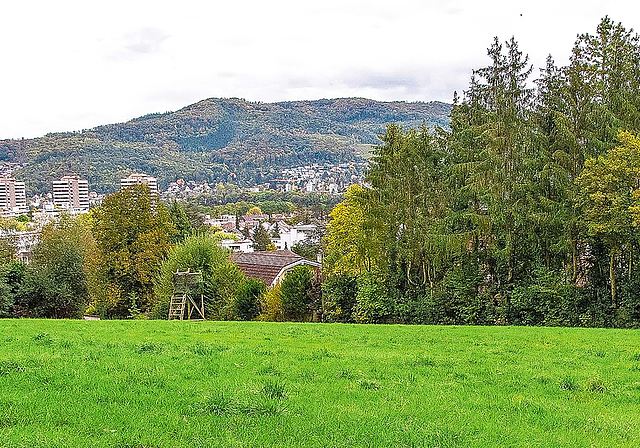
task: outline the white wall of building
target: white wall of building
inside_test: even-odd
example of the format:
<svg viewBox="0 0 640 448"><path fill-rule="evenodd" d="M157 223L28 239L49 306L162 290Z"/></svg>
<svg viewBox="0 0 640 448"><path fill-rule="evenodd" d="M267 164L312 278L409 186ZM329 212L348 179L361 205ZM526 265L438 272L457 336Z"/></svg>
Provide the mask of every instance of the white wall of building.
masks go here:
<svg viewBox="0 0 640 448"><path fill-rule="evenodd" d="M273 238L272 241L278 250L291 249L295 245L306 240L309 236L316 228L316 226L312 224L304 225L299 224L294 226L289 230L280 232L280 238Z"/></svg>
<svg viewBox="0 0 640 448"><path fill-rule="evenodd" d="M65 210L73 214L78 213L83 213L88 211L90 202L89 197L89 190L88 181L77 176L65 176L58 180L53 182L53 205L58 208Z"/></svg>
<svg viewBox="0 0 640 448"><path fill-rule="evenodd" d="M0 212L4 218L14 218L29 211L26 200L26 191L24 182L18 181L15 178L9 177L0 178Z"/></svg>

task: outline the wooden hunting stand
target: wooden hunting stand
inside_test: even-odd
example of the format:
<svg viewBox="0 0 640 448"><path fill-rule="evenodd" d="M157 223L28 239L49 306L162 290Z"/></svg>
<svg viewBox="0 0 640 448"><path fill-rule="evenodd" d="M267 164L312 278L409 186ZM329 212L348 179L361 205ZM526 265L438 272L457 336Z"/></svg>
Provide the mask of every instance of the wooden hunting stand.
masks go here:
<svg viewBox="0 0 640 448"><path fill-rule="evenodd" d="M170 320L176 319L183 320L205 320L203 291L204 285L201 272L191 272L188 270L183 272L176 271L173 281L174 285L174 290L170 302L168 318Z"/></svg>

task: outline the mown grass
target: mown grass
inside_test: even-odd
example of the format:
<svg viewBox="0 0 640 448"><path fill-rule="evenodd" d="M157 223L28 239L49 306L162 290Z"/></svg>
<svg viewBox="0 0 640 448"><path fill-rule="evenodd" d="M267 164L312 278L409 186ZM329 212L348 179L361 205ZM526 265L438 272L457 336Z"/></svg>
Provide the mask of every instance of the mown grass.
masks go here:
<svg viewBox="0 0 640 448"><path fill-rule="evenodd" d="M385 326L214 322L0 320L0 447L86 447L332 446L529 447L638 447L640 442L640 331L550 328Z"/></svg>

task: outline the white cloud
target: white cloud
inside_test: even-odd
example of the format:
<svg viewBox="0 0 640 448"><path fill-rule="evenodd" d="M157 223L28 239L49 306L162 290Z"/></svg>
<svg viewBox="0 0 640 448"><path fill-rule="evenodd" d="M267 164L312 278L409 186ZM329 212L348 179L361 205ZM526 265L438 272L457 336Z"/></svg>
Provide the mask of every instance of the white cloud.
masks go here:
<svg viewBox="0 0 640 448"><path fill-rule="evenodd" d="M497 34L503 41L514 35L535 66L541 68L548 53L552 53L559 64L567 62L576 34L593 31L599 21L606 13L629 28L637 25L640 9L635 1L604 2L571 0L563 2L543 0L537 2L456 0L340 1L305 2L295 1L184 2L115 0L101 3L68 0L8 2L0 8L3 24L0 28L0 138L41 135L47 132L80 129L131 118L152 112L174 110L207 97L241 97L253 100L270 101L355 96L386 100L451 100L453 91L466 89L471 70L486 64L486 48Z"/></svg>

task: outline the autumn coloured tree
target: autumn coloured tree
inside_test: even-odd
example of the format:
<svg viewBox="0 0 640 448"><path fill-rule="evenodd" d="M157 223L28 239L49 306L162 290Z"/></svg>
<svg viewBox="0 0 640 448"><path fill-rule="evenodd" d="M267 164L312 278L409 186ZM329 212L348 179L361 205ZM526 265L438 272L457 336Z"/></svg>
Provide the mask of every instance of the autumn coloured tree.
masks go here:
<svg viewBox="0 0 640 448"><path fill-rule="evenodd" d="M620 132L619 139L621 144L600 157L586 160L585 167L576 182L580 189L580 194L577 202L583 213L583 222L589 235L601 239L609 252L609 275L612 306L617 307L616 278L622 256L628 260L625 267L630 279L633 275L633 257L637 256L640 240L638 231L640 204L640 139L627 132Z"/></svg>
<svg viewBox="0 0 640 448"><path fill-rule="evenodd" d="M96 300L96 306L99 312L108 315L124 317L128 314L134 298L136 306L145 313L154 301L154 281L163 259L172 246L171 238L176 231L166 207L157 200L146 185L136 185L121 190L105 198L101 206L92 213L93 229L100 256L99 265L99 275L103 285L102 296Z"/></svg>

